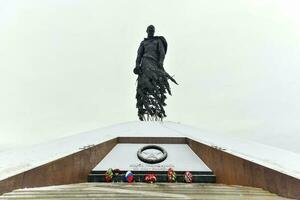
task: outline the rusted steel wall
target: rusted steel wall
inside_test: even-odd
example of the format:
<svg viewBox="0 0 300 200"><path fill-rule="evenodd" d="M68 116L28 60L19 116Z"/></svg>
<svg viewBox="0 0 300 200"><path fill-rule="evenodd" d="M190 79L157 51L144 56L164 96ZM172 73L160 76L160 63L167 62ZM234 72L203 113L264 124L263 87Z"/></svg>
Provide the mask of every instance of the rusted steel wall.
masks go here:
<svg viewBox="0 0 300 200"><path fill-rule="evenodd" d="M286 197L300 199L300 180L290 176L271 169L241 158L235 156L218 149L203 144L187 138L187 142L190 147L206 164L213 172L216 176L216 182L225 184L234 185L238 185L255 187L262 188L278 195Z"/></svg>
<svg viewBox="0 0 300 200"><path fill-rule="evenodd" d="M88 175L93 168L106 156L117 143L117 138L110 140L83 150L65 157L27 171L11 177L4 180L0 181L0 194L6 193L16 189L28 187L36 187L54 185L69 184L73 183L86 182Z"/></svg>

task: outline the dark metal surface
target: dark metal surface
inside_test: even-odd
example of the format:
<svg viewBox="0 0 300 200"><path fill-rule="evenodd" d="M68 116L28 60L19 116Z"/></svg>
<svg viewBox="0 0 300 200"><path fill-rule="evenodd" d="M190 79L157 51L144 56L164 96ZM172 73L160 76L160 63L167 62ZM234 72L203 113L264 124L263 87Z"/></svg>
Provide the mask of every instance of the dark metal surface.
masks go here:
<svg viewBox="0 0 300 200"><path fill-rule="evenodd" d="M136 97L137 101L136 106L138 110L138 116L141 121L148 120L161 120L167 116L164 109L166 105L165 101L167 97L167 93L171 96L171 91L170 86L168 81L170 80L176 84L177 84L176 80L166 72L163 65L168 46L166 39L162 36L154 36L155 29L153 25L149 25L147 29L148 37L143 40L140 45L138 49L137 57L136 62L136 66L133 71L134 73L138 75L137 82L137 86Z"/></svg>

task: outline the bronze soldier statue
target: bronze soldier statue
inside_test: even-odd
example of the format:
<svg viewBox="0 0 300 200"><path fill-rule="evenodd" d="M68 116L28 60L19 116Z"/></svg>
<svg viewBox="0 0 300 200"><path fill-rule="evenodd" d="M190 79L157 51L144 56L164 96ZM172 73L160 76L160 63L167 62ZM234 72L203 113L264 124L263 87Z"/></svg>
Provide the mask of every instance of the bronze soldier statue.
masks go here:
<svg viewBox="0 0 300 200"><path fill-rule="evenodd" d="M177 84L174 78L169 75L164 69L163 64L164 60L167 50L167 42L163 36L154 36L155 31L155 27L152 25L148 26L146 31L148 36L141 42L138 50L136 62L136 66L134 69L134 73L138 75L137 82L137 90L136 97L137 101L136 106L138 109L138 116L141 121L148 120L162 120L166 115L164 108L166 105L165 101L167 97L166 98L166 93L171 94L170 86L169 85L168 80L170 80L176 84Z"/></svg>

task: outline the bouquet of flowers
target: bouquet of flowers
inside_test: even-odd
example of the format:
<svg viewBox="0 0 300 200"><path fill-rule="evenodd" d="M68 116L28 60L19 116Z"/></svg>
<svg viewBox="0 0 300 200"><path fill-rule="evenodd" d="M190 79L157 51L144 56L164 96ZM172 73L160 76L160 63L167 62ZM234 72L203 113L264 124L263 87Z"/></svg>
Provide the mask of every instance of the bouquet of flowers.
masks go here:
<svg viewBox="0 0 300 200"><path fill-rule="evenodd" d="M110 168L105 172L104 178L106 182L111 182L113 177L113 170L114 169Z"/></svg>
<svg viewBox="0 0 300 200"><path fill-rule="evenodd" d="M157 179L155 174L147 174L145 177L145 182L149 183L153 183L156 182Z"/></svg>
<svg viewBox="0 0 300 200"><path fill-rule="evenodd" d="M169 168L167 174L168 178L168 182L175 182L176 180L176 172L171 168Z"/></svg>
<svg viewBox="0 0 300 200"><path fill-rule="evenodd" d="M184 173L184 181L187 183L191 183L192 181L193 176L192 176L191 172L188 171Z"/></svg>
<svg viewBox="0 0 300 200"><path fill-rule="evenodd" d="M134 180L134 176L132 172L131 171L127 171L125 175L125 181L129 183L132 183Z"/></svg>

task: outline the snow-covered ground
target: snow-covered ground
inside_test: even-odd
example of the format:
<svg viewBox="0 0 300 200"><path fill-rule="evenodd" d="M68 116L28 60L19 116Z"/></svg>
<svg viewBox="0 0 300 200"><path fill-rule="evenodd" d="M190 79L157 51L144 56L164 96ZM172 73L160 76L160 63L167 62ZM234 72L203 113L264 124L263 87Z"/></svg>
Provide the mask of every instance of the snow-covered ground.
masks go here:
<svg viewBox="0 0 300 200"><path fill-rule="evenodd" d="M4 179L36 167L49 162L66 156L79 151L84 147L90 145L95 145L113 138L120 136L161 137L188 137L200 142L223 150L227 152L281 172L300 179L300 155L293 152L247 140L240 139L207 132L203 130L190 127L179 123L169 122L143 122L136 121L132 122L128 122L90 131L44 143L27 147L0 152L0 180Z"/></svg>

